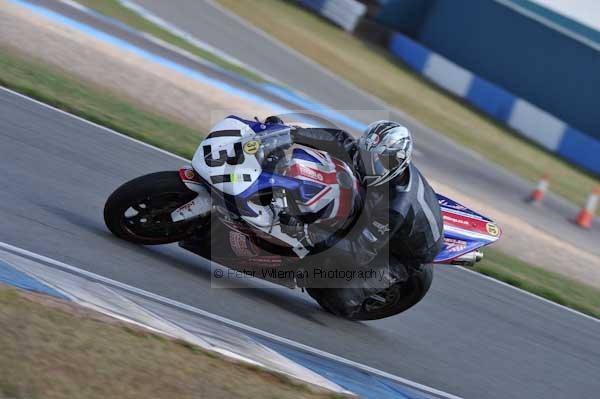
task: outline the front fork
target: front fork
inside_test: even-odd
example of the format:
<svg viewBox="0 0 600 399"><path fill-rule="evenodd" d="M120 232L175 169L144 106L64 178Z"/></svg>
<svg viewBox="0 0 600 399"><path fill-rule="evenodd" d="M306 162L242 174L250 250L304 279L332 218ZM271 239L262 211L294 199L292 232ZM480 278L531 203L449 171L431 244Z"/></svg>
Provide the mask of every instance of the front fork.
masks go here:
<svg viewBox="0 0 600 399"><path fill-rule="evenodd" d="M189 190L199 193L196 197L187 203L182 205L171 213L171 219L175 222L201 217L205 217L209 215L212 208L212 203L210 193L204 184L200 179L198 175L191 166L185 166L179 169L179 175L182 181Z"/></svg>

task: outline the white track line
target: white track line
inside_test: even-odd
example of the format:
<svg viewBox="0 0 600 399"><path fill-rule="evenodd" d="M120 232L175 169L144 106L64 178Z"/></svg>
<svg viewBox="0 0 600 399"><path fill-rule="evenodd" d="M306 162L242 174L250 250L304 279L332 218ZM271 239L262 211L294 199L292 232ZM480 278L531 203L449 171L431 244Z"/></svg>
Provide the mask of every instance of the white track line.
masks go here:
<svg viewBox="0 0 600 399"><path fill-rule="evenodd" d="M55 111L66 116L68 116L77 120L93 126L107 132L114 134L123 138L159 152L163 154L168 155L189 163L191 161L180 156L167 151L121 133L78 116L52 106L7 88L0 86L0 90L10 93L24 99L28 100L41 106Z"/></svg>
<svg viewBox="0 0 600 399"><path fill-rule="evenodd" d="M292 347L346 365L398 382L406 386L431 394L450 399L461 399L459 397L374 368L344 358L276 335L212 313L129 285L96 274L67 264L51 258L0 241L0 248L16 254L37 260L65 271L97 281L146 298L164 304L214 320L227 325Z"/></svg>
<svg viewBox="0 0 600 399"><path fill-rule="evenodd" d="M195 37L191 34L151 12L146 8L130 0L118 0L121 5L145 19L192 45L205 51L213 54L225 61L237 66L245 69L261 77L267 81L281 85L275 78L262 72L219 49ZM142 32L146 37L155 39L156 38L146 32ZM173 48L181 50L179 47L169 44ZM168 44L159 39L162 45ZM70 0L61 0L64 1L72 1ZM214 65L215 63L208 63Z"/></svg>
<svg viewBox="0 0 600 399"><path fill-rule="evenodd" d="M177 155L144 142L133 138L106 127L100 125L49 105L4 87L0 86L0 90L8 92L17 96L28 100L44 107L58 112L62 114L91 125L105 131L116 135L120 137L134 142L146 147L176 158L188 163L191 161L189 160ZM600 322L600 319L595 318L575 310L556 303L534 294L490 277L462 267L457 267L466 272L472 273L479 277L496 283L517 291L523 294L537 299L565 310L596 322Z"/></svg>
<svg viewBox="0 0 600 399"><path fill-rule="evenodd" d="M299 59L318 70L332 79L349 89L353 90L370 99L374 102L386 109L390 109L392 107L379 98L354 85L354 84L342 78L307 56L285 44L249 22L222 5L212 0L204 0L207 4L251 31L257 34L270 43L291 55ZM412 118L402 111L393 109L404 117L412 120ZM415 123L419 123L414 119Z"/></svg>

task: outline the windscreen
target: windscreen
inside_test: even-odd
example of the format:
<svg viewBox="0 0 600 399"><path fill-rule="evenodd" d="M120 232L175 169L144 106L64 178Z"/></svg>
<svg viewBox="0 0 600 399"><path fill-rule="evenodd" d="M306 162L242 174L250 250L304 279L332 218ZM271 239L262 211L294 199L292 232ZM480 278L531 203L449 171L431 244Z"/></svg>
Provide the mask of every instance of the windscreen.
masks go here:
<svg viewBox="0 0 600 399"><path fill-rule="evenodd" d="M277 128L257 135L254 139L245 143L245 146L257 146L256 152L259 163L263 166L267 163L271 162L273 157L279 158L281 153L292 145L291 131L289 127L281 126L281 128Z"/></svg>

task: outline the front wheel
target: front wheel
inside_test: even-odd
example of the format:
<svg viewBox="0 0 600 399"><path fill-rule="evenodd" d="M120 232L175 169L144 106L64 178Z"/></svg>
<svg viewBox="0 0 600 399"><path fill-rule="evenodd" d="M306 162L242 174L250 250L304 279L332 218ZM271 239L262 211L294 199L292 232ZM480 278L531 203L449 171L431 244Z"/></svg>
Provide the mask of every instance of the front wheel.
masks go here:
<svg viewBox="0 0 600 399"><path fill-rule="evenodd" d="M343 288L321 288L317 289L306 288L309 295L319 303L319 305L329 312L352 320L373 320L386 318L398 314L407 310L422 300L428 291L431 285L433 277L433 266L428 264L423 266L409 277L407 281L397 283L380 293L376 297L369 297L362 304L361 309L351 314L347 310L340 299L341 296L339 291Z"/></svg>
<svg viewBox="0 0 600 399"><path fill-rule="evenodd" d="M146 245L154 245L172 243L182 240L190 236L196 221L188 220L173 222L170 213L199 195L185 186L176 171L154 173L142 176L125 183L112 193L105 204L104 213L104 220L109 230L118 237L131 242Z"/></svg>

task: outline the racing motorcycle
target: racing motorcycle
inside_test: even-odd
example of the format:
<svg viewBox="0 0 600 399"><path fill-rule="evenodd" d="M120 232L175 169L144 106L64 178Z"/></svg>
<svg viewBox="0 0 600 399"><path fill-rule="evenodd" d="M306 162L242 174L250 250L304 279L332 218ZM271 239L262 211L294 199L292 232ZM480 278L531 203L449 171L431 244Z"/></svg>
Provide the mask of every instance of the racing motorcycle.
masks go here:
<svg viewBox="0 0 600 399"><path fill-rule="evenodd" d="M266 123L230 116L214 127L198 147L190 164L175 171L158 172L142 176L125 183L112 193L105 204L104 217L108 229L119 238L142 245L158 245L178 242L181 247L230 269L292 288L304 289L326 310L336 314L345 313L326 300L329 291L343 288L312 288L306 281L303 259L321 246L312 241L309 226L316 225L335 236L350 229L360 210L360 184L351 166L325 152L293 143L291 132L294 127L288 124ZM444 246L433 263L472 266L483 258L481 248L498 240L502 231L492 220L438 193L444 224ZM380 319L403 312L420 301L428 291L433 277L433 265L425 265L406 278L393 284L365 300L360 311L352 314L351 319L366 320Z"/></svg>

